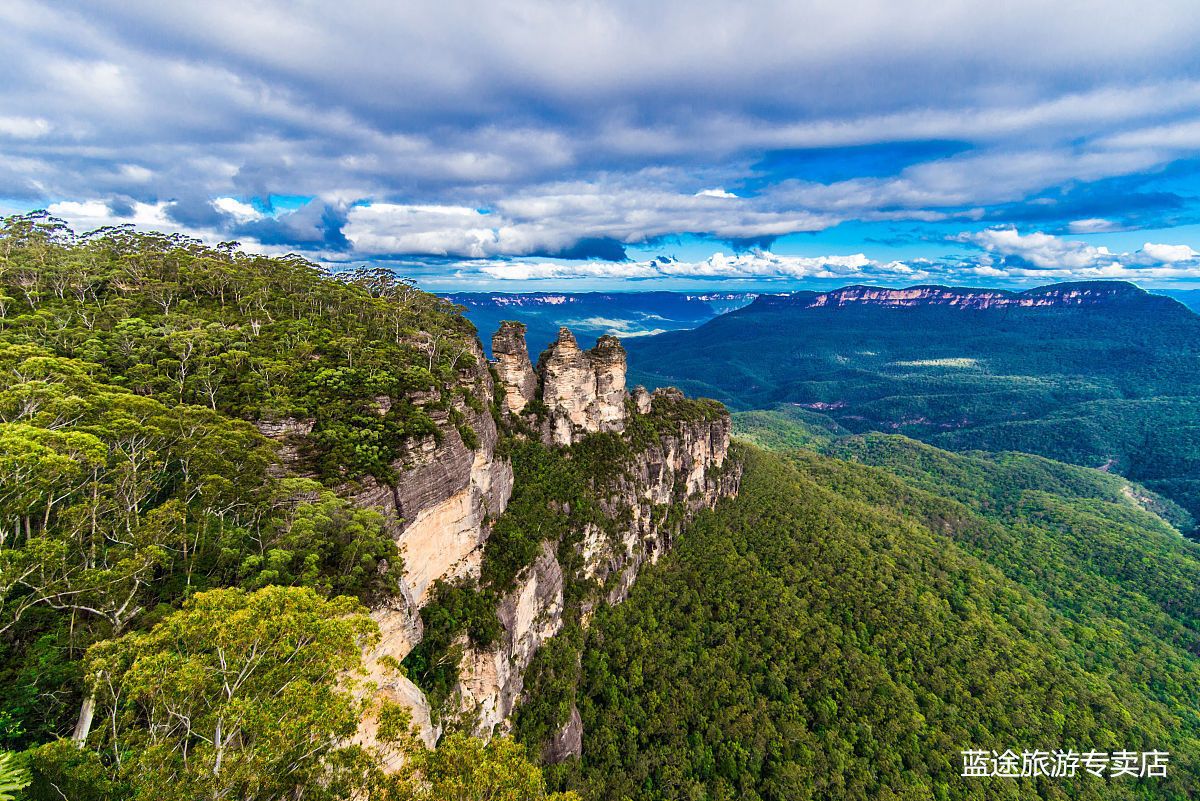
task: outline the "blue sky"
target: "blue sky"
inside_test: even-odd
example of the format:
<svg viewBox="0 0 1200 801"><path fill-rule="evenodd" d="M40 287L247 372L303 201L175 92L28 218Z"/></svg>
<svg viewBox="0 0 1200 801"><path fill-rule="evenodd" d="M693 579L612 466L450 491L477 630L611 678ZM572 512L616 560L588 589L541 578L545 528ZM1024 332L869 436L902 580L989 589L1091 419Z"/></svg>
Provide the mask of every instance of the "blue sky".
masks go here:
<svg viewBox="0 0 1200 801"><path fill-rule="evenodd" d="M301 253L326 265L388 264L433 290L789 288L864 282L1020 286L1075 279L1122 278L1148 286L1200 286L1200 9L1192 2L894 2L580 2L576 0L410 3L160 2L133 0L102 10L95 3L7 1L0 15L0 214L46 208L81 231L112 223L183 232L211 242L238 239L249 251Z"/></svg>

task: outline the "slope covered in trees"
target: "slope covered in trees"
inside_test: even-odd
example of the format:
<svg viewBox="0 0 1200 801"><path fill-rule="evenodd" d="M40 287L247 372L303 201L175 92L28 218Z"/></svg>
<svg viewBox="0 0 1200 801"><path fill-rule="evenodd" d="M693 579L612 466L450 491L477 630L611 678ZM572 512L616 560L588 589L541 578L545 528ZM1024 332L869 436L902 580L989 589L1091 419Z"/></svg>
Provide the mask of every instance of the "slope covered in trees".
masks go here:
<svg viewBox="0 0 1200 801"><path fill-rule="evenodd" d="M343 490L360 480L392 481L396 458L411 436L443 435L430 417L436 409L469 441L473 433L455 409L479 400L461 378L476 353L475 330L452 306L382 272L361 272L338 280L301 259L252 256L231 247L209 248L189 239L110 229L79 237L52 218L37 214L6 219L0 227L0 750L26 750L31 798L118 801L125 799L442 798L464 785L543 798L540 771L510 742L484 747L455 740L434 756L406 741L405 715L391 706L374 709L383 741L409 748L423 779L382 775L378 753L349 743L370 696L355 693L364 647L379 635L364 606L394 593L402 559L380 513L346 501ZM313 421L311 434L282 470L280 447L259 431L289 417Z"/></svg>
<svg viewBox="0 0 1200 801"><path fill-rule="evenodd" d="M1200 518L1200 317L1171 299L1150 295L1126 283L1059 284L1031 293L1094 293L1095 303L967 308L932 301L901 307L858 301L813 306L816 293L760 298L752 305L722 316L693 331L674 332L629 342L633 379L649 386L669 384L721 400L736 410L769 409L788 402L824 414L851 431L901 433L950 449L1019 450L1091 467L1105 466L1168 496ZM940 290L934 292L980 293L984 290Z"/></svg>
<svg viewBox="0 0 1200 801"><path fill-rule="evenodd" d="M1138 798L1185 799L1200 768L1200 549L1122 492L1123 480L1031 457L961 457L899 437L839 440L830 448L859 464L806 451L780 456L750 449L741 494L698 520L666 558L641 578L625 605L600 611L587 632L577 673L563 660L558 673L571 681L586 735L582 761L558 766L557 780L602 799ZM962 779L960 750L973 749L1170 750L1172 762L1168 779Z"/></svg>

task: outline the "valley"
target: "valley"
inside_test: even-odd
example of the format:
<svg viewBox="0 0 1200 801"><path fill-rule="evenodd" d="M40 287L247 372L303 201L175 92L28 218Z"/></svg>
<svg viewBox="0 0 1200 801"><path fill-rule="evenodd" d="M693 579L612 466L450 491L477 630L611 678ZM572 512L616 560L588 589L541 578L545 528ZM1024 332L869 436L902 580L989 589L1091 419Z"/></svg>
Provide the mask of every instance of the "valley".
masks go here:
<svg viewBox="0 0 1200 801"><path fill-rule="evenodd" d="M669 383L723 401L737 411L800 408L850 432L882 431L905 434L951 450L1024 451L1090 467L1106 466L1170 498L1196 517L1200 510L1200 433L1195 426L1200 398L1200 317L1176 302L1118 281L1056 285L1024 292L935 288L898 291L851 288L834 292L767 296L691 331L674 332L630 343L635 379L649 386Z"/></svg>

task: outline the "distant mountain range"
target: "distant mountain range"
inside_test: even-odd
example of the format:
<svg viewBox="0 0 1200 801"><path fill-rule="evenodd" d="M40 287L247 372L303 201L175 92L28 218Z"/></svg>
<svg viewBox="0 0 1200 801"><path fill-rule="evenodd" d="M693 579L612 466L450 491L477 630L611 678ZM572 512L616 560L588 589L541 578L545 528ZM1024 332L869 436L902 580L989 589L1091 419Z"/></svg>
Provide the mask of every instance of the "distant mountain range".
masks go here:
<svg viewBox="0 0 1200 801"><path fill-rule="evenodd" d="M1174 298L1185 305L1192 310L1200 313L1200 289L1187 289L1185 290L1153 290L1154 294L1159 294Z"/></svg>
<svg viewBox="0 0 1200 801"><path fill-rule="evenodd" d="M939 304L985 308L1012 305L1052 305L1057 299L1041 290L1014 292L1003 290L921 286L897 290L868 287L848 287L832 292L757 293L743 292L708 292L686 293L663 291L644 292L580 293L531 292L527 293L450 293L443 296L464 308L464 314L477 326L486 347L490 348L490 336L502 320L517 320L526 324L529 349L535 357L555 339L559 326L568 326L576 333L582 346L590 346L595 338L608 333L626 339L697 327L722 314L742 308L757 300L761 304L794 305L861 302L895 306ZM1195 311L1200 311L1200 290L1152 290L1153 294L1172 297ZM1099 294L1078 299L1081 304L1104 296L1104 288L1117 286L1137 289L1120 282L1095 282Z"/></svg>
<svg viewBox="0 0 1200 801"><path fill-rule="evenodd" d="M464 314L478 329L486 347L490 348L490 336L503 320L516 320L526 324L529 349L534 358L555 339L560 326L570 327L577 337L581 346L588 347L600 335L611 334L627 339L698 326L719 315L749 305L757 296L752 293L713 292L709 293L647 292L617 293L555 293L536 292L515 294L499 293L454 293L443 296L464 308Z"/></svg>
<svg viewBox="0 0 1200 801"><path fill-rule="evenodd" d="M850 432L882 431L905 434L953 450L1018 450L1121 473L1142 482L1200 516L1200 317L1178 302L1119 281L1058 284L1020 292L948 287L877 288L849 287L829 293L799 292L783 296L762 296L748 306L712 320L697 328L627 342L632 383L679 386L689 393L714 397L739 410L768 409L793 403Z"/></svg>

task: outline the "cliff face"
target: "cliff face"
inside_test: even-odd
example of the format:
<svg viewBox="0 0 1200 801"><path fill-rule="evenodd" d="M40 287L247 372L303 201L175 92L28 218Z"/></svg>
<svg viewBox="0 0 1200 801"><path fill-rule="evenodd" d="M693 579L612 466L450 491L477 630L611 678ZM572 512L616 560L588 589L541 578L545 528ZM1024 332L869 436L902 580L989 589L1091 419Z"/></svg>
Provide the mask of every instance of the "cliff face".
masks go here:
<svg viewBox="0 0 1200 801"><path fill-rule="evenodd" d="M736 494L741 471L727 461L732 426L728 414L711 419L682 421L627 457L624 471L600 492L599 502L607 520L620 522L607 528L591 524L584 529L578 551L582 558L578 579L593 580L602 591L584 602L585 615L598 603L618 604L624 600L644 563L655 561L669 549L675 535L698 510L714 506L721 498ZM455 716L483 736L510 729L510 716L524 689L524 675L539 647L564 626L564 571L548 542L543 544L541 556L518 577L516 588L506 595L497 610L504 631L499 642L483 652L468 648L455 701ZM579 741L579 730L566 729L556 747L562 757L572 752L568 746ZM655 392L652 401L662 407L683 397L676 391L668 389Z"/></svg>
<svg viewBox="0 0 1200 801"><path fill-rule="evenodd" d="M864 305L904 308L940 306L980 310L986 309L1064 307L1098 305L1147 294L1126 282L1077 282L1014 292L1002 290L969 289L940 286L917 286L899 289L864 286L851 286L825 293L804 292L783 296L762 296L754 302L762 306L783 305L804 308L842 307Z"/></svg>
<svg viewBox="0 0 1200 801"><path fill-rule="evenodd" d="M595 348L583 352L567 329L540 358L536 373L527 354L522 325L508 322L493 336L494 370L504 394L500 420L516 436L533 436L552 448L569 447L601 431L622 436L625 452L615 478L595 487L596 500L609 522L579 530L570 576L559 561L555 543L543 542L539 554L498 600L495 611L502 633L491 647L476 650L463 636L458 682L445 708L432 710L422 691L395 667L423 640L421 613L436 582L480 578L483 552L494 521L504 513L513 489L513 467L497 448L502 435L490 411L497 394L490 368L477 341L457 377L457 385L409 398L435 422L440 434L412 439L393 468L399 480L386 485L370 478L341 489L357 503L382 510L404 558L399 594L371 610L383 634L377 647L365 655L369 681L380 695L408 708L426 744L435 743L446 720L485 736L509 729L511 715L523 692L525 672L540 647L564 626L564 585L571 580L591 581L600 588L585 606L623 601L643 564L658 559L693 513L737 492L740 470L728 463L731 423L725 410L712 405L701 415L673 415L676 405L687 402L676 389L625 391L626 355L617 338L602 337ZM284 469L302 470L299 454L312 423L290 420L263 424L264 432L281 440ZM568 725L556 742L556 753L577 751L582 731ZM356 738L373 744L378 721L367 718ZM461 433L464 423L475 433L469 446Z"/></svg>

